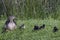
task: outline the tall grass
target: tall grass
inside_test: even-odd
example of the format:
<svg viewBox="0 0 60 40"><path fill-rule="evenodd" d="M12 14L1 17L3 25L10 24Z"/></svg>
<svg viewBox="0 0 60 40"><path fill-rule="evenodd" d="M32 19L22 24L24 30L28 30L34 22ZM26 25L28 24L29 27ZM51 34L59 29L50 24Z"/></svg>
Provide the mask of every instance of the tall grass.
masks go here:
<svg viewBox="0 0 60 40"><path fill-rule="evenodd" d="M60 1L59 0L3 0L4 1L4 5L3 5L3 2L2 1L0 2L0 7L1 9L0 10L1 12L0 12L0 19L2 19L2 18L6 18L7 16L9 16L9 15L15 15L18 19L31 19L32 18L33 19L34 18L34 19L40 18L40 19L44 19L50 17L55 19L58 19L60 17L60 12L59 11L60 11L60 5L59 4L60 4ZM4 6L5 5L5 6Z"/></svg>

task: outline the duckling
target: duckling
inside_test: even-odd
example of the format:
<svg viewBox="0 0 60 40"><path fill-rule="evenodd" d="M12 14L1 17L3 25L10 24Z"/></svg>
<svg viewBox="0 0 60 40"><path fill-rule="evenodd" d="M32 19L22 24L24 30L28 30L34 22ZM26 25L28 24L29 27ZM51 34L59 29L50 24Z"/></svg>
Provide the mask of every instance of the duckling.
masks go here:
<svg viewBox="0 0 60 40"><path fill-rule="evenodd" d="M58 30L59 29L55 26L53 29L53 32L57 32Z"/></svg>
<svg viewBox="0 0 60 40"><path fill-rule="evenodd" d="M20 27L20 28L25 29L25 25L23 23Z"/></svg>
<svg viewBox="0 0 60 40"><path fill-rule="evenodd" d="M34 28L34 30L39 30L39 26L35 25Z"/></svg>
<svg viewBox="0 0 60 40"><path fill-rule="evenodd" d="M44 29L45 28L45 24L42 25L42 27L41 25L39 29Z"/></svg>

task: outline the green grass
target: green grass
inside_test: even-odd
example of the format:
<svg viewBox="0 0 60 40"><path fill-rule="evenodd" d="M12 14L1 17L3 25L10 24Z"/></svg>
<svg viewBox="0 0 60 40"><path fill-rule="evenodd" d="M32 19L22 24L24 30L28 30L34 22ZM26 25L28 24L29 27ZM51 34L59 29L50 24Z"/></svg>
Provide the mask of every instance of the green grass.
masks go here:
<svg viewBox="0 0 60 40"><path fill-rule="evenodd" d="M18 28L15 30L13 31L9 31L5 33L1 33L2 32L2 28L4 24L5 20L0 20L0 36L0 40L60 40L60 21L58 20L49 20L51 19L47 20L40 20L36 19L38 20L34 19L30 19L32 20L17 20L17 24L20 25L24 23L26 27L24 30L22 30L18 29L20 27L18 26L17 25ZM40 30L36 31L32 31L34 26L34 25L38 25L41 26L42 24L46 24L46 25L45 29ZM59 31L55 33L52 32L53 28L56 24L57 28L59 28Z"/></svg>

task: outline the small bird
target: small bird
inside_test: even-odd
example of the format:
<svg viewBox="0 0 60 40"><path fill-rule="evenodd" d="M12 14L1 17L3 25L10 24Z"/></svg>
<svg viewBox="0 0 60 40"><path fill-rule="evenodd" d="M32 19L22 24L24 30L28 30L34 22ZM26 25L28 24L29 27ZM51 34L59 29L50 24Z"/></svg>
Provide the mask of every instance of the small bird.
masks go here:
<svg viewBox="0 0 60 40"><path fill-rule="evenodd" d="M39 26L35 25L34 28L34 30L39 30Z"/></svg>
<svg viewBox="0 0 60 40"><path fill-rule="evenodd" d="M45 28L45 24L42 25L42 27L41 25L39 29L44 29Z"/></svg>
<svg viewBox="0 0 60 40"><path fill-rule="evenodd" d="M59 29L55 26L53 29L53 32L57 32L58 30Z"/></svg>
<svg viewBox="0 0 60 40"><path fill-rule="evenodd" d="M20 28L25 29L25 25L23 23L20 27Z"/></svg>

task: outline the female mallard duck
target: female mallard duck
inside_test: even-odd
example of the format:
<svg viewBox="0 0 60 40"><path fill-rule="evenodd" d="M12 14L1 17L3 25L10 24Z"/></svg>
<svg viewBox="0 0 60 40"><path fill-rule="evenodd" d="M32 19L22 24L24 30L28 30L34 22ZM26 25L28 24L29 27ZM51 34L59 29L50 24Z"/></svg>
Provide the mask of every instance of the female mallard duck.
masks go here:
<svg viewBox="0 0 60 40"><path fill-rule="evenodd" d="M14 21L15 17L13 16L9 16L6 22L5 21L4 31L8 30L12 30L16 29L16 22Z"/></svg>

